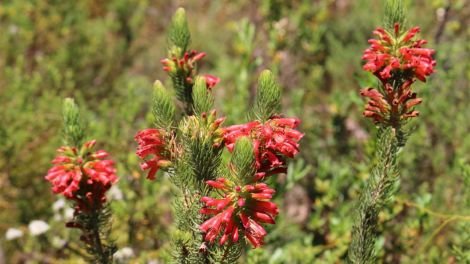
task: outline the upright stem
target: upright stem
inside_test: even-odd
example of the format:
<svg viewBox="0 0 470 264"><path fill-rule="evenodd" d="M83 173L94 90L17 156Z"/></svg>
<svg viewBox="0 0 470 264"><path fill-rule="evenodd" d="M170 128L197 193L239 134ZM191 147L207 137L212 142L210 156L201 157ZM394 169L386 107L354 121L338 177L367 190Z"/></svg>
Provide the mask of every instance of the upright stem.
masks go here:
<svg viewBox="0 0 470 264"><path fill-rule="evenodd" d="M92 233L93 231L94 245L96 250L100 257L101 261L102 264L106 264L109 263L108 258L104 253L100 235L99 230L99 223L98 225L99 220L98 218L99 214L96 209L94 209L92 215L93 228Z"/></svg>
<svg viewBox="0 0 470 264"><path fill-rule="evenodd" d="M398 178L398 170L396 166L396 162L399 146L397 138L397 132L391 128L382 128L379 132L376 150L376 161L372 168L370 177L360 197L356 221L352 231L352 239L348 254L348 262L358 264L376 263L375 253L374 250L377 236L378 216L380 212L393 195Z"/></svg>

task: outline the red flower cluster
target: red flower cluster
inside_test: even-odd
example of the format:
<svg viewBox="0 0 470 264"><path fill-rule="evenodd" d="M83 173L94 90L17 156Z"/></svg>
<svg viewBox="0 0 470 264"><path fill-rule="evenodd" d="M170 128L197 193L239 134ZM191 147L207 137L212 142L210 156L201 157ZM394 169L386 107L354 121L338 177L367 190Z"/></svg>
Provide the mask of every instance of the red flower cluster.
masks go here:
<svg viewBox="0 0 470 264"><path fill-rule="evenodd" d="M151 180L155 179L155 175L160 168L166 168L171 165L171 163L168 151L168 143L165 137L165 131L160 129L145 129L136 133L135 139L138 143L138 147L136 153L140 158L145 159L149 156L151 157L140 164L141 170L149 170L147 178Z"/></svg>
<svg viewBox="0 0 470 264"><path fill-rule="evenodd" d="M421 39L413 40L416 34L420 31L420 27L415 27L400 35L400 26L395 23L394 34L382 28L377 28L373 33L379 37L379 39L370 39L369 42L371 45L364 53L362 59L367 62L363 67L364 70L374 73L378 78L384 82L391 78L395 72L399 74L405 73L406 79L412 79L416 78L424 82L426 81L426 77L434 73L434 67L437 63L431 56L436 52L432 49L424 48L421 47L428 42Z"/></svg>
<svg viewBox="0 0 470 264"><path fill-rule="evenodd" d="M362 59L367 61L363 68L365 71L371 71L382 83L383 87L380 91L373 88L369 88L361 90L361 95L370 99L365 108L364 116L373 119L375 123L380 123L394 127L398 127L401 121L418 116L419 112L414 110L414 107L422 102L422 98L417 98L417 94L411 91L410 87L417 79L425 82L427 77L435 72L434 67L437 63L432 57L435 51L431 49L421 47L428 42L421 39L413 40L416 34L420 31L419 27L415 27L408 31L400 34L400 26L395 24L393 34L382 28L377 28L373 33L379 36L379 39L369 39L371 46L364 53Z"/></svg>
<svg viewBox="0 0 470 264"><path fill-rule="evenodd" d="M116 171L112 160L104 160L109 154L102 149L92 153L92 149L97 142L94 140L88 142L79 150L75 147L63 146L57 150L58 155L52 162L53 166L45 177L53 186L52 191L57 194L62 194L67 198L77 201L78 210L87 211L101 207L106 200L105 193L118 179L115 173Z"/></svg>
<svg viewBox="0 0 470 264"><path fill-rule="evenodd" d="M410 87L413 81L408 80L400 86L397 90L393 89L392 85L388 83L385 83L385 96L373 88L369 88L361 90L361 95L370 98L370 100L367 104L363 116L373 118L375 123L382 123L395 126L402 120L409 118L418 116L420 113L412 108L422 102L422 98L417 98L417 94L411 91Z"/></svg>
<svg viewBox="0 0 470 264"><path fill-rule="evenodd" d="M277 173L286 172L286 164L285 157L292 158L299 152L299 146L298 141L302 138L304 134L296 130L297 126L300 124L300 120L296 118L286 118L274 117L263 124L258 121L250 122L246 124L230 126L224 129L224 142L230 152L233 150L236 140L241 137L247 136L253 139L255 158L255 165L257 172L254 182L262 178Z"/></svg>
<svg viewBox="0 0 470 264"><path fill-rule="evenodd" d="M178 73L184 75L185 79L188 84L194 84L194 78L196 75L196 70L195 72L197 62L207 55L203 52L198 52L194 50L190 52L185 52L182 58L178 58L175 56L170 59L167 58L160 60L163 65L163 70L172 74ZM206 80L206 84L208 89L212 89L221 79L212 75L207 74L202 76Z"/></svg>
<svg viewBox="0 0 470 264"><path fill-rule="evenodd" d="M207 181L207 184L223 192L223 198L219 199L204 196L201 200L206 206L200 210L200 214L211 215L215 215L200 225L200 229L206 233L205 240L213 243L221 232L219 244L222 245L229 239L233 242L237 242L239 238L240 233L246 237L255 248L263 245L263 240L267 233L260 223L275 224L274 218L278 213L278 209L276 205L269 201L272 197L275 191L263 183L259 183L252 185L238 186L233 182L224 178L220 178L215 181Z"/></svg>

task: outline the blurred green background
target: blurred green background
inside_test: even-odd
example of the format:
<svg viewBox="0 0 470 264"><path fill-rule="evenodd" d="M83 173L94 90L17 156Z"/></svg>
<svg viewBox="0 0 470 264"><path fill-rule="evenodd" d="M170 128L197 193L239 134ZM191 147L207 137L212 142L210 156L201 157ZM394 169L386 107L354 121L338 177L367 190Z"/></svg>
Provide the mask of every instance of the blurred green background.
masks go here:
<svg viewBox="0 0 470 264"><path fill-rule="evenodd" d="M276 178L277 198L281 211L276 225L270 228L265 248L247 251L240 263L343 263L349 242L355 201L368 173L376 128L361 116L364 101L359 95L359 88L376 84L372 76L361 70L361 57L373 29L383 22L383 1L351 0L240 0L236 1L104 0L63 1L59 0L3 0L0 6L0 263L81 263L77 231L64 229L63 223L71 212L59 197L52 195L49 183L43 180L57 149L61 144L61 108L63 97L75 97L88 124L87 139L98 139L99 146L109 151L117 163L120 184L110 192L114 212L113 237L121 250L117 257L119 263L167 263L171 222L171 184L163 174L154 182L147 181L139 168L133 137L136 131L151 126L152 118L150 113L152 84L157 78L170 84L158 61L166 55L166 28L175 9L181 5L188 13L194 49L208 53L201 72L213 74L223 79L215 89L217 107L230 125L242 119L253 94L258 73L265 68L273 69L282 85L284 113L303 119L301 130L307 134L302 141L300 157L290 165L289 174ZM377 248L382 263L470 263L470 109L468 105L470 70L470 2L465 0L408 0L408 26L421 25L422 37L430 41L427 46L437 50L437 73L417 89L424 102L418 107L422 114L412 125L414 131L401 156L402 180L396 199L380 216L380 237ZM33 220L45 221L50 228L37 235Z"/></svg>

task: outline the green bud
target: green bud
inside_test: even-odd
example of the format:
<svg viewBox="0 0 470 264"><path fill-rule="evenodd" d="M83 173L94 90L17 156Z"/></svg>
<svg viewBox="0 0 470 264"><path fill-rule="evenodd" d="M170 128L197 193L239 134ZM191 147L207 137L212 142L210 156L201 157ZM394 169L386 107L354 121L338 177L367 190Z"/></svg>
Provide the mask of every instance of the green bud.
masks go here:
<svg viewBox="0 0 470 264"><path fill-rule="evenodd" d="M400 28L405 28L404 26L406 18L406 13L405 8L403 2L403 0L388 0L386 1L385 10L385 14L384 23L386 28L391 32L393 32L395 23L398 23L400 26Z"/></svg>
<svg viewBox="0 0 470 264"><path fill-rule="evenodd" d="M233 172L235 177L234 178L238 179L240 185L244 185L250 183L253 179L255 171L254 164L255 160L252 140L247 137L241 137L236 141L231 161L235 171Z"/></svg>
<svg viewBox="0 0 470 264"><path fill-rule="evenodd" d="M207 90L207 85L205 79L202 77L197 77L195 83L193 87L193 104L194 112L199 115L203 113L209 114L209 112L213 107L214 99L211 92Z"/></svg>
<svg viewBox="0 0 470 264"><path fill-rule="evenodd" d="M79 109L72 98L65 98L63 106L63 122L64 120L63 134L64 142L66 145L79 147L81 145L84 138L84 127L80 117Z"/></svg>
<svg viewBox="0 0 470 264"><path fill-rule="evenodd" d="M182 56L186 52L191 41L190 36L185 10L182 8L178 8L173 17L169 28L168 37L168 43L170 52L175 52L176 50L180 53L176 55Z"/></svg>
<svg viewBox="0 0 470 264"><path fill-rule="evenodd" d="M257 91L254 108L254 115L258 120L265 121L275 114L280 110L281 100L281 90L280 86L275 79L275 77L270 70L264 70L261 74L259 78Z"/></svg>
<svg viewBox="0 0 470 264"><path fill-rule="evenodd" d="M165 88L160 81L157 80L154 84L153 108L152 110L155 120L155 126L161 128L167 128L172 126L175 116L175 106L172 100L172 96Z"/></svg>

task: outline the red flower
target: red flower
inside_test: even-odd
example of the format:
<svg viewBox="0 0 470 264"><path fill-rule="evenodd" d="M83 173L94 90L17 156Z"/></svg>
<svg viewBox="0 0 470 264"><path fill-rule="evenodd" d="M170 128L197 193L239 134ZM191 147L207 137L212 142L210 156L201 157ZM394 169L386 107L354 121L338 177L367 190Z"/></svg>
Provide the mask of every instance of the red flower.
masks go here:
<svg viewBox="0 0 470 264"><path fill-rule="evenodd" d="M431 57L436 51L421 47L428 42L421 39L413 40L416 34L420 31L419 27L415 27L400 35L400 28L396 23L394 33L389 32L382 28L377 28L373 33L379 37L379 39L370 39L369 42L371 45L364 53L362 59L367 62L363 67L364 70L372 72L383 82L391 78L394 73L400 74L405 73L405 77L411 79L416 78L424 82L426 81L426 77L435 72L434 68L436 61Z"/></svg>
<svg viewBox="0 0 470 264"><path fill-rule="evenodd" d="M178 58L175 56L170 59L166 58L161 60L161 63L164 65L163 70L172 73L172 72L181 71L187 72L189 77L193 72L196 66L197 61L201 60L206 54L203 52L198 52L194 50L190 51L192 52L185 52L185 53L182 58Z"/></svg>
<svg viewBox="0 0 470 264"><path fill-rule="evenodd" d="M374 123L381 123L394 126L398 125L400 121L420 115L418 111L412 109L423 101L421 98L417 98L417 94L411 91L410 87L413 81L408 80L399 87L399 89L393 89L392 85L388 83L385 83L384 95L375 89L369 88L361 90L361 95L370 98L370 100L367 104L364 112L364 116L374 119Z"/></svg>
<svg viewBox="0 0 470 264"><path fill-rule="evenodd" d="M276 205L269 201L272 197L275 191L263 183L253 184L255 185L236 186L234 182L224 178L220 178L215 181L207 181L207 185L220 190L224 193L222 198L218 199L204 196L201 200L206 206L200 210L201 214L214 216L200 225L200 229L206 233L205 238L206 241L213 243L221 232L222 234L219 243L221 245L228 241L237 242L240 234L244 235L255 248L263 245L263 240L267 233L260 223L275 224L274 218L278 213L278 209Z"/></svg>
<svg viewBox="0 0 470 264"><path fill-rule="evenodd" d="M104 160L109 154L103 150L92 152L92 149L97 141L92 140L84 144L80 151L74 147L63 146L57 150L58 156L52 162L53 166L45 177L53 186L52 191L57 194L62 194L67 198L78 201L78 207L82 210L88 210L91 208L98 208L106 201L105 193L118 179L115 173L114 162L111 160Z"/></svg>
<svg viewBox="0 0 470 264"><path fill-rule="evenodd" d="M140 164L142 170L149 170L147 178L151 180L155 179L155 175L157 171L161 168L165 168L171 165L171 161L169 161L169 154L167 150L167 142L165 138L165 131L158 129L145 129L136 133L135 139L138 143L138 147L136 153L140 158L145 159L149 156L152 156Z"/></svg>
<svg viewBox="0 0 470 264"><path fill-rule="evenodd" d="M224 141L229 151L233 151L236 140L240 137L247 136L253 139L255 159L255 166L258 172L254 180L255 181L266 176L287 171L285 158L293 158L299 151L299 146L298 141L302 138L304 134L295 129L300 124L300 120L295 118L285 118L275 117L262 124L258 121L249 122L247 124L231 126L224 129Z"/></svg>
<svg viewBox="0 0 470 264"><path fill-rule="evenodd" d="M179 74L183 76L187 84L193 84L197 73L196 74L197 62L207 55L203 52L198 52L194 50L193 51L185 53L182 58L178 58L174 55L171 59L167 58L160 60L163 65L163 70L167 72L171 75ZM208 74L201 76L206 80L207 88L212 89L220 80L220 78Z"/></svg>
<svg viewBox="0 0 470 264"><path fill-rule="evenodd" d="M206 74L202 76L205 79L206 83L208 89L211 89L220 82L220 78L217 77L209 74Z"/></svg>

